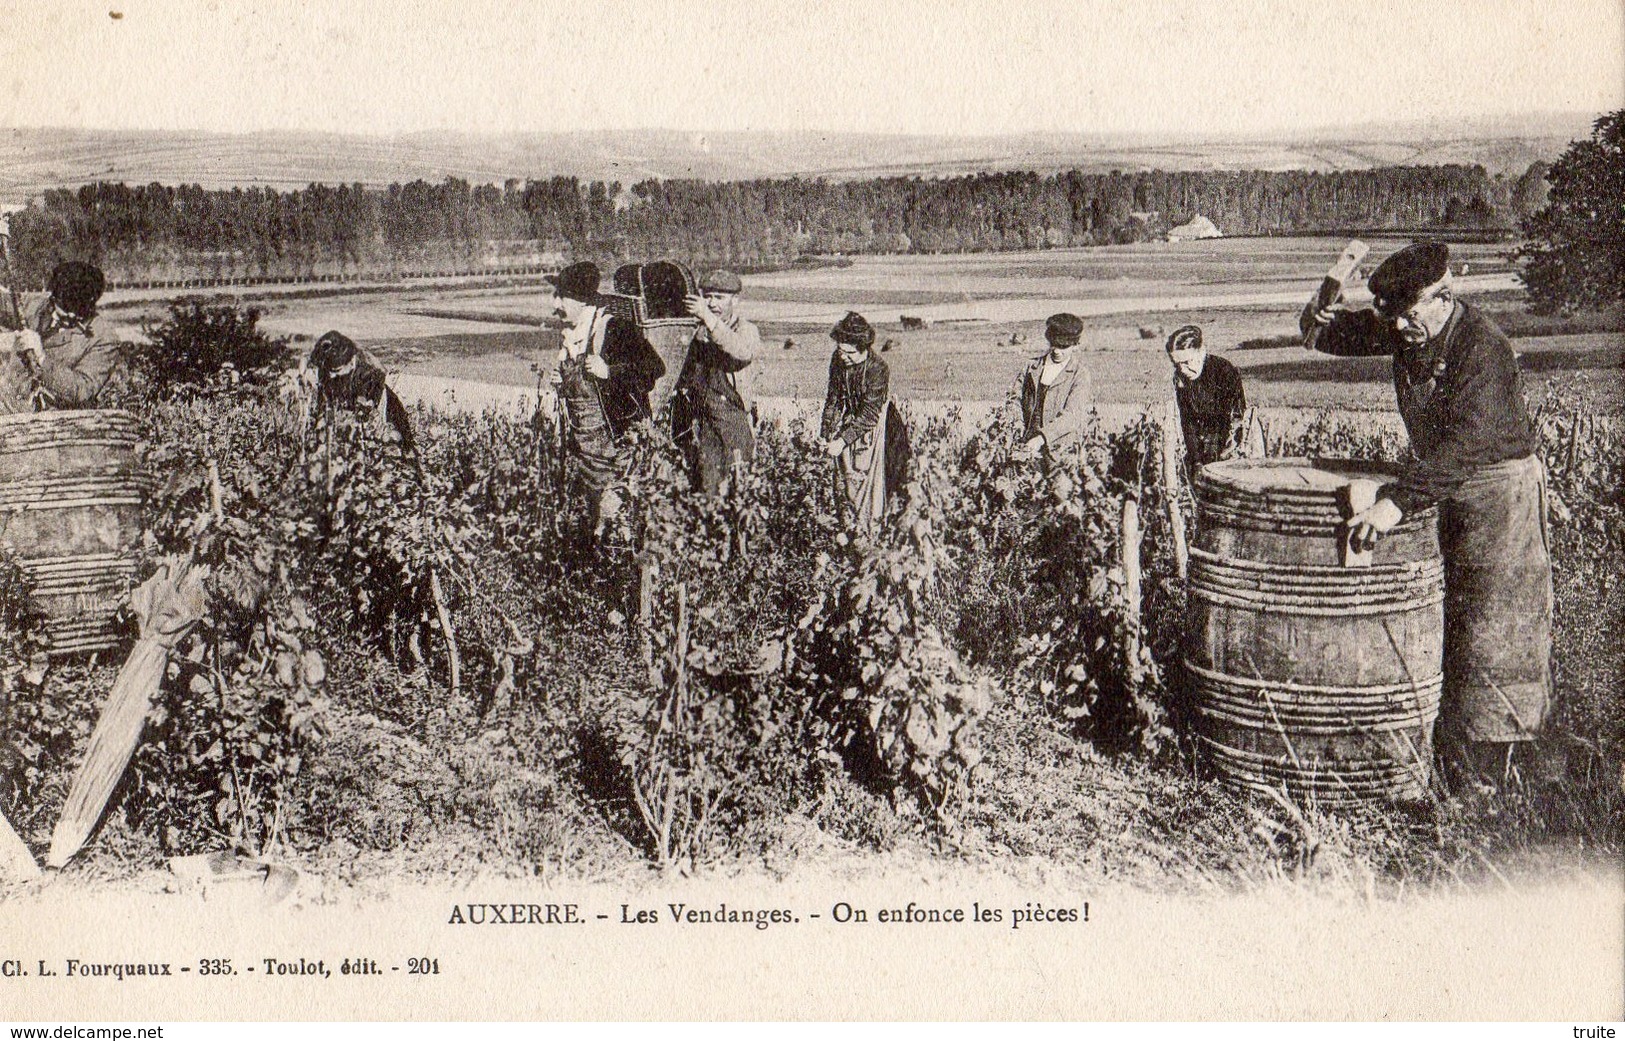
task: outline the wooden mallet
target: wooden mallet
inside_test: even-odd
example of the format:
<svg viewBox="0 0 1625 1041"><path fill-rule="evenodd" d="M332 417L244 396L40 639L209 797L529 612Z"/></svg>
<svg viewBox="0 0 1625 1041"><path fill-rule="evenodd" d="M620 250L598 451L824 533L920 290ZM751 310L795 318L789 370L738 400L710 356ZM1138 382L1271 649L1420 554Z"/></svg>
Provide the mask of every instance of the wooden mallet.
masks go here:
<svg viewBox="0 0 1625 1041"><path fill-rule="evenodd" d="M1364 243L1356 239L1349 242L1337 260L1328 271L1317 294L1315 306L1317 311L1329 307L1336 302L1349 278L1353 274L1369 252L1369 247Z"/></svg>

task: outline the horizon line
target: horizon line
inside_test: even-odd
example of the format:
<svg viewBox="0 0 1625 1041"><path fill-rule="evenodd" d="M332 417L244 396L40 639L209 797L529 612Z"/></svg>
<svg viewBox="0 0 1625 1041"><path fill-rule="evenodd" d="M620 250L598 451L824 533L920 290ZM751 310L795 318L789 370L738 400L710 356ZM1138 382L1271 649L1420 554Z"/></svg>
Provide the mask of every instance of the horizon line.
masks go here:
<svg viewBox="0 0 1625 1041"><path fill-rule="evenodd" d="M950 133L910 130L848 130L836 128L740 128L728 129L650 125L567 129L472 129L454 126L433 126L394 130L306 128L287 126L232 130L198 127L125 126L11 123L0 126L3 132L50 131L81 133L204 135L239 138L274 135L389 139L422 136L507 138L628 134L667 134L677 136L781 136L980 141L1003 141L1026 138L1070 138L1107 142L1130 139L1208 140L1268 142L1295 135L1355 132L1403 127L1426 128L1454 122L1468 125L1536 119L1586 119L1593 122L1614 109L1562 108L1490 112L1463 116L1436 115L1382 117L1347 123L1324 123L1251 130L1183 130L1167 129L1102 131L1030 128L988 133Z"/></svg>

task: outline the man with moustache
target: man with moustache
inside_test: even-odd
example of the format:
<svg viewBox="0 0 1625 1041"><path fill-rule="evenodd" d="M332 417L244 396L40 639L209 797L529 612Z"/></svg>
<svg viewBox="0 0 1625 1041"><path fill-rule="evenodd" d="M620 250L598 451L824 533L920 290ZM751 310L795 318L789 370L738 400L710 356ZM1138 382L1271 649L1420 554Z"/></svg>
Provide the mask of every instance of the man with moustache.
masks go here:
<svg viewBox="0 0 1625 1041"><path fill-rule="evenodd" d="M588 492L595 535L601 536L619 512L622 497L616 487L622 481L624 463L623 438L629 427L650 421L650 391L666 369L659 356L635 327L613 315L599 298L600 272L592 262L578 262L547 278L554 287L554 314L566 322L553 381L565 414L566 454L576 479Z"/></svg>
<svg viewBox="0 0 1625 1041"><path fill-rule="evenodd" d="M1368 549L1407 515L1434 502L1439 506L1441 544L1446 567L1444 685L1437 729L1447 761L1475 779L1500 782L1516 764L1549 779L1560 767L1557 757L1537 755L1535 743L1550 708L1552 587L1546 516L1546 483L1535 431L1522 395L1517 358L1509 341L1493 322L1454 294L1446 245L1430 242L1413 244L1388 257L1369 278L1373 308L1354 310L1336 301L1326 308L1311 300L1299 320L1306 347L1337 356L1391 355L1398 407L1409 433L1414 459L1397 480L1382 487L1374 504L1349 520L1354 549Z"/></svg>

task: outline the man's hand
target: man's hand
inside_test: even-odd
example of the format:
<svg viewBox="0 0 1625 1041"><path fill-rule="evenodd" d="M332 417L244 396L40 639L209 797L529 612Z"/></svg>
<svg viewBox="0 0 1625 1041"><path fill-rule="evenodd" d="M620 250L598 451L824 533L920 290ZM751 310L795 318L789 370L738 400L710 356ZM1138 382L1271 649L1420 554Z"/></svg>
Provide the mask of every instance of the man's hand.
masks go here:
<svg viewBox="0 0 1625 1041"><path fill-rule="evenodd" d="M1350 547L1357 552L1364 552L1374 547L1379 537L1389 532L1399 523L1403 516L1401 510L1391 499L1382 498L1366 510L1350 518Z"/></svg>
<svg viewBox="0 0 1625 1041"><path fill-rule="evenodd" d="M586 370L595 377L601 380L609 379L609 367L602 357L596 354L590 354L586 356L585 363Z"/></svg>
<svg viewBox="0 0 1625 1041"><path fill-rule="evenodd" d="M839 457L845 450L847 446L843 440L839 438L834 438L825 443L824 450L826 455L832 458Z"/></svg>
<svg viewBox="0 0 1625 1041"><path fill-rule="evenodd" d="M36 330L30 329L25 329L18 332L8 334L10 339L10 349L21 357L27 363L38 365L43 363L43 347L41 338Z"/></svg>
<svg viewBox="0 0 1625 1041"><path fill-rule="evenodd" d="M1324 327L1332 323L1338 314L1346 312L1348 307L1340 304L1335 304L1313 311L1312 318L1317 325Z"/></svg>
<svg viewBox="0 0 1625 1041"><path fill-rule="evenodd" d="M702 295L690 295L684 297L684 306L689 315L699 318L708 329L712 328L716 320L716 316Z"/></svg>

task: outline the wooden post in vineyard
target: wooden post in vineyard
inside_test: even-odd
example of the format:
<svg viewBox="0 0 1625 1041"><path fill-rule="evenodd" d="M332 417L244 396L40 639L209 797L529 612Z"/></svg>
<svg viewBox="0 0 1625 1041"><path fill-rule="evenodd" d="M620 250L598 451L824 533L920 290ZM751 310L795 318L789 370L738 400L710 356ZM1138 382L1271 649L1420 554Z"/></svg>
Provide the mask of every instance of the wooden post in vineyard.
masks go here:
<svg viewBox="0 0 1625 1041"><path fill-rule="evenodd" d="M1125 672L1131 696L1137 693L1141 676L1140 651L1142 584L1140 553L1141 534L1138 503L1133 497L1125 497L1122 510L1120 563L1124 577L1126 607L1123 648Z"/></svg>
<svg viewBox="0 0 1625 1041"><path fill-rule="evenodd" d="M1161 465L1166 505L1178 576L1182 582L1186 579L1188 567L1188 551L1181 503L1182 489L1177 442L1180 431L1177 400L1170 398L1162 426L1161 449Z"/></svg>
<svg viewBox="0 0 1625 1041"><path fill-rule="evenodd" d="M637 616L640 647L651 686L658 687L660 680L660 673L654 662L652 635L651 637L653 580L651 565L646 556L640 554L638 567L639 583Z"/></svg>

